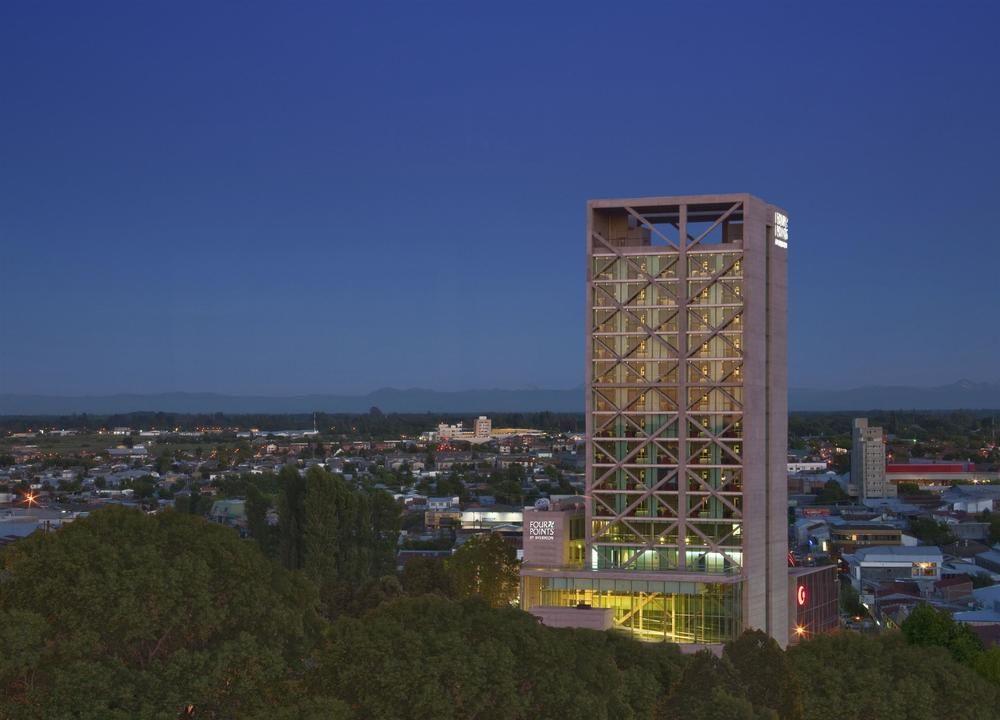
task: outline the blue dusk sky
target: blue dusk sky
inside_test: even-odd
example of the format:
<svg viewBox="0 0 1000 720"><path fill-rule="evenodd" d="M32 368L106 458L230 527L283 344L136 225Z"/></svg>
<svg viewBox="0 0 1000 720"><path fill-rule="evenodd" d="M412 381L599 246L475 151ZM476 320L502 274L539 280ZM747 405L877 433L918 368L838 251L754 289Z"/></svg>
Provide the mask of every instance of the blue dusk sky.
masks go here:
<svg viewBox="0 0 1000 720"><path fill-rule="evenodd" d="M690 2L614 3L58 2L6 0L0 14L0 392L67 394L182 391L241 393L365 392L383 386L447 389L577 386L584 379L584 203L591 198L747 191L787 208L790 216L789 377L792 387L828 387L1000 380L1000 106L996 41L1000 2Z"/></svg>

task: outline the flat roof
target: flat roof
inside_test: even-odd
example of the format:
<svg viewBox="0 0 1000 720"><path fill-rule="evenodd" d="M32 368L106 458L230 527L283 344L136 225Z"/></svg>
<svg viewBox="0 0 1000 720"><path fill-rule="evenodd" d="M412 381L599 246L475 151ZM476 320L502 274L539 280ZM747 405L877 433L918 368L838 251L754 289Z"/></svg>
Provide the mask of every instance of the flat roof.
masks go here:
<svg viewBox="0 0 1000 720"><path fill-rule="evenodd" d="M992 549L979 553L975 555L976 558L980 558L989 562L1000 563L1000 551Z"/></svg>
<svg viewBox="0 0 1000 720"><path fill-rule="evenodd" d="M901 532L900 528L889 523L874 521L845 521L838 523L828 523L835 529L839 531L862 530L879 530Z"/></svg>
<svg viewBox="0 0 1000 720"><path fill-rule="evenodd" d="M802 566L789 567L788 570L789 576L794 577L799 577L811 574L827 571L832 571L835 573L837 570L837 566L833 564L828 565Z"/></svg>
<svg viewBox="0 0 1000 720"><path fill-rule="evenodd" d="M935 546L868 546L857 549L853 555L860 561L871 561L880 558L890 557L898 560L902 560L908 557L929 558L943 558L942 550Z"/></svg>
<svg viewBox="0 0 1000 720"><path fill-rule="evenodd" d="M588 201L588 206L595 209L604 208L619 208L624 206L648 208L661 206L670 207L684 204L691 205L731 204L752 199L765 203L767 202L748 193L724 193L720 194L634 197L630 198L612 198L592 199Z"/></svg>

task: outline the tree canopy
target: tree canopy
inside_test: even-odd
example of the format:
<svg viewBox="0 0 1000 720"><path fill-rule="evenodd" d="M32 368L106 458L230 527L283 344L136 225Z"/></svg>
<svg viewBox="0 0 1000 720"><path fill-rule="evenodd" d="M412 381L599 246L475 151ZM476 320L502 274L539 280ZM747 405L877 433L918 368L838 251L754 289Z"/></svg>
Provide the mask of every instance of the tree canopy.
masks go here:
<svg viewBox="0 0 1000 720"><path fill-rule="evenodd" d="M875 637L849 632L817 636L787 650L790 667L803 688L804 716L810 720L844 720L848 718L878 718L882 720L936 720L947 717L959 717L969 720L993 720L1000 697L997 686L954 660L945 648L909 644L900 632Z"/></svg>
<svg viewBox="0 0 1000 720"><path fill-rule="evenodd" d="M3 555L4 577L0 587L0 695L4 696L2 718L177 718L179 708L191 702L200 718L255 717L285 693L293 670L300 666L318 627L315 591L308 582L272 563L234 533L189 515L171 512L151 516L112 506L51 534L38 533L8 548Z"/></svg>
<svg viewBox="0 0 1000 720"><path fill-rule="evenodd" d="M519 564L516 559L516 550L499 535L492 533L486 533L472 537L458 549L446 565L454 589L459 597L479 597L492 607L498 608L508 606L516 599L519 585Z"/></svg>
<svg viewBox="0 0 1000 720"><path fill-rule="evenodd" d="M524 612L511 608L495 610L480 600L456 602L429 595L390 602L359 618L342 617L334 625L310 684L314 692L331 691L355 709L359 718L394 720L399 718L515 720L521 718L585 717L600 720L650 718L661 689L670 685L684 660L674 646L643 644L615 634L592 631L546 628Z"/></svg>
<svg viewBox="0 0 1000 720"><path fill-rule="evenodd" d="M751 631L725 646L721 658L706 652L684 656L675 645L638 642L620 633L550 628L509 604L512 549L497 536L482 536L467 543L448 565L417 561L400 575L376 575L375 552L365 556L368 571L354 575L337 539L347 517L375 529L375 508L357 515L358 497L344 495L335 478L315 473L302 478L301 492L321 493L314 509L303 508L301 568L289 570L229 529L182 512L146 513L116 507L100 510L53 533L37 534L0 551L0 719L9 720L48 718L175 720L191 706L195 718L378 720L588 718L612 720L849 719L930 720L940 717L992 719L1000 699L1000 650L983 651L966 630L930 608L918 608L899 632L873 637L848 632L812 638L784 652L763 633ZM337 575L326 596L338 612L323 612L321 584L329 572ZM310 554L333 552L330 565ZM313 535L309 523L332 527ZM378 545L374 530L364 542Z"/></svg>
<svg viewBox="0 0 1000 720"><path fill-rule="evenodd" d="M399 509L391 495L381 490L371 492L350 487L342 477L315 465L302 477L294 466L288 465L279 474L280 493L278 503L280 519L276 543L271 540L271 531L260 523L261 510L259 498L250 506L254 514L247 519L253 522L252 530L264 550L275 548L282 565L292 570L301 570L318 586L328 612L335 614L336 605L351 594L350 589L395 572L395 550L400 524Z"/></svg>

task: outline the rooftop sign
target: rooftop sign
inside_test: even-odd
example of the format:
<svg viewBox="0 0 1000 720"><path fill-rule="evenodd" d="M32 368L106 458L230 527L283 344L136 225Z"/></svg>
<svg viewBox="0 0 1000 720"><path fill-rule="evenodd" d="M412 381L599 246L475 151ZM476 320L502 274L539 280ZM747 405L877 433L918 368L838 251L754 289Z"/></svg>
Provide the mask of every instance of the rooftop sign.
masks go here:
<svg viewBox="0 0 1000 720"><path fill-rule="evenodd" d="M777 246L787 249L789 236L788 225L788 219L786 215L776 211L774 215L774 241Z"/></svg>

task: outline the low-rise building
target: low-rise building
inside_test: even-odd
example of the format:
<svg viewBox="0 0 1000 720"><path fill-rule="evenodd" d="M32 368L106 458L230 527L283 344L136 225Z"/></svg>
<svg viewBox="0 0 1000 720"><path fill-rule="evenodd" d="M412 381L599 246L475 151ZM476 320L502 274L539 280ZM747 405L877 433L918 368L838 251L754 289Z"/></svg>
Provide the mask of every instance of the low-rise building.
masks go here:
<svg viewBox="0 0 1000 720"><path fill-rule="evenodd" d="M492 439L492 420L486 416L480 416L474 422L472 430L467 430L461 422L454 424L440 423L435 431L424 433L420 437L429 441L441 441L446 442L452 440L468 442L474 444L486 443Z"/></svg>
<svg viewBox="0 0 1000 720"><path fill-rule="evenodd" d="M489 507L472 507L461 510L460 522L462 529L479 528L493 528L501 526L515 526L520 527L523 521L523 509L509 506L498 506L494 505Z"/></svg>
<svg viewBox="0 0 1000 720"><path fill-rule="evenodd" d="M434 457L434 465L437 470L452 470L456 465L465 464L472 464L476 461L471 453L459 452L439 452Z"/></svg>
<svg viewBox="0 0 1000 720"><path fill-rule="evenodd" d="M828 469L828 464L825 462L811 462L798 461L787 463L787 474L808 473L825 473Z"/></svg>
<svg viewBox="0 0 1000 720"><path fill-rule="evenodd" d="M148 454L146 446L141 444L137 444L132 447L127 447L121 446L113 448L109 448L107 452L110 457L115 458L127 457L128 458L145 458Z"/></svg>
<svg viewBox="0 0 1000 720"><path fill-rule="evenodd" d="M834 631L839 628L839 583L837 565L824 565L811 567L789 567L789 639L793 644L813 636Z"/></svg>
<svg viewBox="0 0 1000 720"><path fill-rule="evenodd" d="M457 509L460 504L460 498L457 496L447 496L443 497L428 497L426 502L427 510L442 510Z"/></svg>
<svg viewBox="0 0 1000 720"><path fill-rule="evenodd" d="M875 521L854 521L850 522L831 522L830 529L830 539L834 549L843 553L851 553L860 547L875 546L893 546L902 544L902 529L891 524Z"/></svg>
<svg viewBox="0 0 1000 720"><path fill-rule="evenodd" d="M1000 509L1000 485L957 485L946 490L941 494L941 501L946 504L949 509L956 512L964 512L970 514L977 514L984 511L993 511L995 507Z"/></svg>
<svg viewBox="0 0 1000 720"><path fill-rule="evenodd" d="M1000 550L994 549L990 549L975 556L974 561L976 565L985 569L993 573L1000 573Z"/></svg>
<svg viewBox="0 0 1000 720"><path fill-rule="evenodd" d="M424 456L415 454L399 453L385 456L385 468L392 470L399 470L405 467L409 469L413 472L419 472L425 469L426 462Z"/></svg>
<svg viewBox="0 0 1000 720"><path fill-rule="evenodd" d="M886 465L885 475L888 482L896 486L902 483L913 484L921 486L933 486L946 487L957 484L964 489L966 483L974 485L1000 481L1000 472L988 472L977 469L975 464L970 462L937 462L922 460L920 462L902 463L890 463Z"/></svg>
<svg viewBox="0 0 1000 720"><path fill-rule="evenodd" d="M971 597L973 590L973 584L971 579L968 575L962 574L945 576L933 585L933 593L943 600L949 602L956 602Z"/></svg>
<svg viewBox="0 0 1000 720"><path fill-rule="evenodd" d="M942 552L938 547L930 546L907 547L903 546L874 546L858 548L853 554L843 556L848 565L852 585L862 593L872 585L899 580L911 580L930 585L941 579L941 567L944 560Z"/></svg>
<svg viewBox="0 0 1000 720"><path fill-rule="evenodd" d="M996 599L991 602L980 602L978 608L971 610L953 613L953 619L959 622L965 623L971 626L996 626L1000 625L1000 599Z"/></svg>

